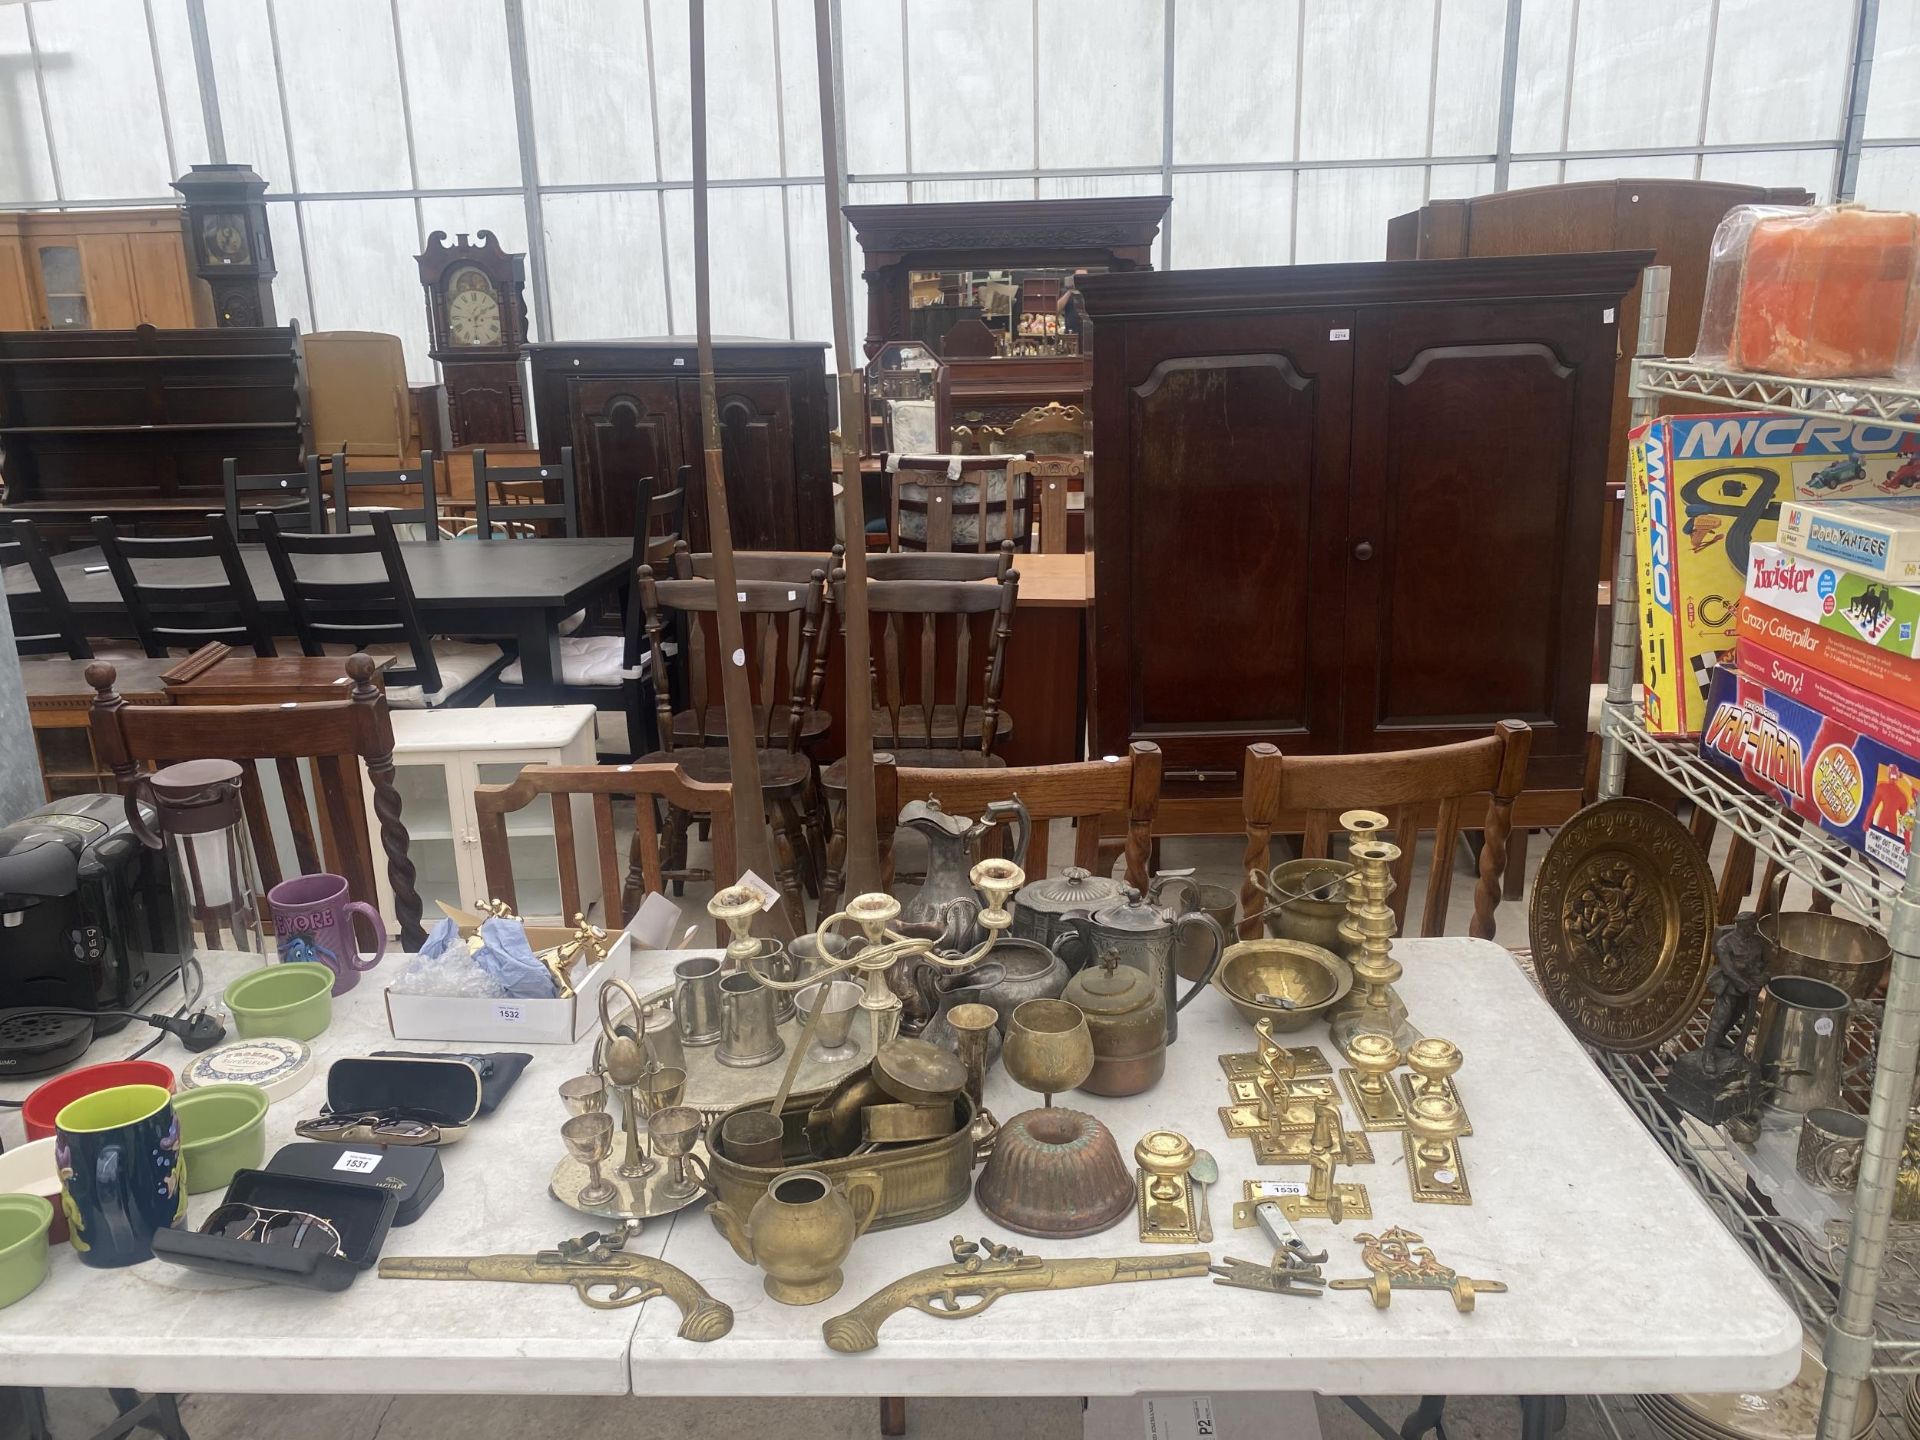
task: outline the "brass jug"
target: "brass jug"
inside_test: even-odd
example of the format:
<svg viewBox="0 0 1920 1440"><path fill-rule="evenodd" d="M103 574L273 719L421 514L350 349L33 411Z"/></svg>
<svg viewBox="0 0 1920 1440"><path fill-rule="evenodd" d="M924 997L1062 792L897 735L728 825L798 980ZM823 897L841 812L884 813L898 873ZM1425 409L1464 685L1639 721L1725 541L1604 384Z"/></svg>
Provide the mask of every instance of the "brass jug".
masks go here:
<svg viewBox="0 0 1920 1440"><path fill-rule="evenodd" d="M1085 1014L1094 1049L1094 1066L1080 1090L1106 1096L1128 1096L1143 1092L1158 1082L1166 1068L1167 1030L1164 995L1145 972L1120 963L1118 950L1106 947L1097 964L1085 967L1069 981L1061 998L1078 1005Z"/></svg>
<svg viewBox="0 0 1920 1440"><path fill-rule="evenodd" d="M831 1297L842 1287L842 1265L854 1242L874 1220L882 1197L882 1179L869 1169L845 1175L846 1194L818 1170L795 1169L777 1176L744 1219L726 1201L715 1201L707 1207L708 1216L741 1259L762 1269L764 1291L779 1303L810 1306Z"/></svg>

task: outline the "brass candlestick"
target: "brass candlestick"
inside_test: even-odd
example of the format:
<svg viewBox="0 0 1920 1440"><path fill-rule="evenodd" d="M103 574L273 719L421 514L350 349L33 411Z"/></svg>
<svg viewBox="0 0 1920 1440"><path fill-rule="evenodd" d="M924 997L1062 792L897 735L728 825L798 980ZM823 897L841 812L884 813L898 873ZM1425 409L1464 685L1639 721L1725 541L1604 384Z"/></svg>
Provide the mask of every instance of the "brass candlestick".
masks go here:
<svg viewBox="0 0 1920 1440"><path fill-rule="evenodd" d="M1343 1050L1356 1035L1369 1033L1385 1035L1397 1048L1404 1049L1417 1037L1408 1022L1406 1008L1392 985L1404 972L1390 950L1396 927L1387 899L1392 889L1391 865L1403 854L1398 846L1378 840L1362 839L1352 842L1349 853L1357 867L1357 884L1361 897L1359 905L1342 924L1342 933L1358 943L1353 966L1357 986L1336 1010L1329 1023L1333 1039Z"/></svg>
<svg viewBox="0 0 1920 1440"><path fill-rule="evenodd" d="M1408 1130L1403 1140L1413 1200L1426 1203L1471 1204L1471 1197L1457 1142L1466 1120L1458 1104L1445 1095L1425 1094L1416 1097L1409 1107Z"/></svg>
<svg viewBox="0 0 1920 1440"><path fill-rule="evenodd" d="M1407 1123L1406 1113L1398 1093L1389 1082L1389 1074L1401 1061L1401 1053L1389 1036L1369 1032L1356 1035L1349 1041L1345 1051L1353 1068L1342 1071L1342 1081L1360 1116L1363 1127L1370 1131L1404 1130Z"/></svg>
<svg viewBox="0 0 1920 1440"><path fill-rule="evenodd" d="M1406 1052L1406 1063L1413 1074L1401 1077L1409 1104L1422 1095L1438 1095L1447 1098L1460 1110L1462 1119L1461 1135L1471 1135L1473 1130L1452 1077L1460 1070L1463 1062L1462 1052L1452 1041L1429 1036L1416 1042Z"/></svg>

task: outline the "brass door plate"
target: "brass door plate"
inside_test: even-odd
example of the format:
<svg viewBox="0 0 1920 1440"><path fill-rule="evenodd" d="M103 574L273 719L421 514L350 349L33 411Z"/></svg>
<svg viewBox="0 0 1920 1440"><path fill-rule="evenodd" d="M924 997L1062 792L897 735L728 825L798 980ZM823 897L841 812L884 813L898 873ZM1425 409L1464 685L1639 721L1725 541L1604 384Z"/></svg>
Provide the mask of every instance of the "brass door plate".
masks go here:
<svg viewBox="0 0 1920 1440"><path fill-rule="evenodd" d="M1289 1094L1296 1099L1334 1099L1333 1081L1327 1077L1303 1079L1297 1078L1288 1082ZM1228 1082L1230 1100L1236 1104L1264 1103L1264 1094L1257 1079L1233 1079Z"/></svg>
<svg viewBox="0 0 1920 1440"><path fill-rule="evenodd" d="M1312 1130L1289 1130L1276 1137L1264 1131L1252 1133L1256 1163L1261 1165L1308 1164L1311 1159ZM1346 1166L1374 1163L1375 1154L1365 1134L1359 1131L1348 1131L1344 1134L1345 1152L1339 1163Z"/></svg>
<svg viewBox="0 0 1920 1440"><path fill-rule="evenodd" d="M1315 1200L1303 1195L1280 1197L1277 1202L1288 1220L1296 1223L1304 1219L1320 1219L1338 1223L1346 1219L1369 1219L1372 1214L1370 1199L1363 1184L1336 1181L1333 1187L1334 1195L1330 1201Z"/></svg>
<svg viewBox="0 0 1920 1440"><path fill-rule="evenodd" d="M1365 1129L1369 1131L1383 1131L1404 1130L1407 1125L1407 1116L1399 1094L1393 1087L1390 1079L1379 1090L1370 1092L1363 1087L1361 1074L1351 1069L1344 1069L1339 1073L1342 1083L1358 1114Z"/></svg>
<svg viewBox="0 0 1920 1440"><path fill-rule="evenodd" d="M1288 1047L1286 1052L1291 1059L1296 1077L1331 1076L1332 1068L1323 1052L1316 1046ZM1229 1080L1252 1079L1266 1072L1258 1052L1231 1052L1218 1055L1219 1061Z"/></svg>
<svg viewBox="0 0 1920 1440"><path fill-rule="evenodd" d="M1457 1087L1450 1076L1437 1081L1437 1088L1447 1094L1460 1109L1460 1114L1464 1127L1460 1133L1471 1136L1473 1132L1470 1120L1461 1101ZM1403 1092L1404 1101L1409 1104L1422 1088L1421 1078L1410 1072L1397 1077Z"/></svg>
<svg viewBox="0 0 1920 1440"><path fill-rule="evenodd" d="M1156 1178L1142 1171L1136 1177L1138 1201L1138 1232L1141 1243L1176 1244L1190 1245L1200 1243L1198 1216L1191 1181L1184 1175L1173 1181L1180 1193L1175 1199L1165 1200L1154 1197L1150 1192Z"/></svg>
<svg viewBox="0 0 1920 1440"><path fill-rule="evenodd" d="M1230 1137L1244 1138L1261 1134L1271 1128L1268 1105L1263 1102L1236 1104L1220 1107L1218 1111L1223 1126ZM1300 1132L1310 1134L1314 1127L1317 1105L1314 1100L1292 1100L1285 1107L1280 1123L1282 1132Z"/></svg>
<svg viewBox="0 0 1920 1440"><path fill-rule="evenodd" d="M1447 1154L1443 1162L1430 1162L1419 1153L1419 1144L1410 1133L1402 1137L1412 1197L1415 1202L1467 1205L1472 1203L1466 1175L1457 1145L1451 1141L1446 1144Z"/></svg>

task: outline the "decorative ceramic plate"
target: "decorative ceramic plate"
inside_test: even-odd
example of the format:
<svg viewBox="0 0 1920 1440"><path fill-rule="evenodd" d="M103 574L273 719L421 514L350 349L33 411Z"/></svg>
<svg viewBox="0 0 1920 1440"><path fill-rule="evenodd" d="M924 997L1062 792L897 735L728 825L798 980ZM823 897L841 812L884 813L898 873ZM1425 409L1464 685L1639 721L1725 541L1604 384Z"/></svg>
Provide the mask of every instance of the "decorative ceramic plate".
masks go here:
<svg viewBox="0 0 1920 1440"><path fill-rule="evenodd" d="M179 1071L182 1089L225 1083L248 1083L264 1089L272 1102L280 1100L298 1091L312 1076L314 1066L311 1048L303 1042L284 1038L262 1038L236 1041L199 1055Z"/></svg>
<svg viewBox="0 0 1920 1440"><path fill-rule="evenodd" d="M1530 934L1534 967L1550 1003L1577 1036L1604 1049L1631 1052L1652 1049L1679 1031L1699 1006L1711 968L1715 888L1708 862L1688 831L1671 813L1645 800L1622 798L1589 805L1559 829L1536 876L1530 909Z"/></svg>

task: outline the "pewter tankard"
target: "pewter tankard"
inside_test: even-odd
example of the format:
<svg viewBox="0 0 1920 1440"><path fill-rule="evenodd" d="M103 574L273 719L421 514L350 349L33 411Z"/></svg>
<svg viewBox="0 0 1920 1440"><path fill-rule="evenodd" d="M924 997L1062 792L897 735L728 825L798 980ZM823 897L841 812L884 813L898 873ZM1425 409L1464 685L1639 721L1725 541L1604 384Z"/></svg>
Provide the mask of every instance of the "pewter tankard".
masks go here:
<svg viewBox="0 0 1920 1440"><path fill-rule="evenodd" d="M1168 908L1140 899L1138 892L1128 889L1126 901L1105 906L1090 914L1063 918L1054 946L1073 969L1098 964L1109 951L1117 952L1120 963L1145 972L1164 996L1168 1044L1177 1039L1177 1012L1206 987L1218 966L1227 940L1219 922L1202 910L1175 916ZM1176 1002L1176 941L1190 928L1204 931L1185 953L1204 960L1204 968L1185 996ZM1080 956L1070 953L1080 947Z"/></svg>

